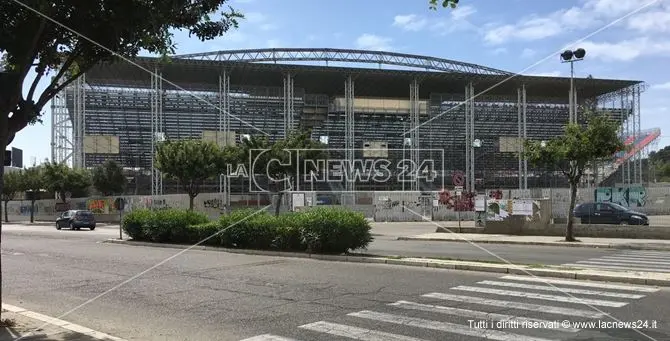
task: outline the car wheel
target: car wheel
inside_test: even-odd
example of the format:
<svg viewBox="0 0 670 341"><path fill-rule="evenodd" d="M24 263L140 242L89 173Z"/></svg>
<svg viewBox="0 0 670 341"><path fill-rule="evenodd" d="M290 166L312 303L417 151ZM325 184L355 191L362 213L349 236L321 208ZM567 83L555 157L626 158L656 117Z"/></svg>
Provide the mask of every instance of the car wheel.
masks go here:
<svg viewBox="0 0 670 341"><path fill-rule="evenodd" d="M61 228L59 224L57 222L56 224L56 228L57 230L61 230Z"/></svg>
<svg viewBox="0 0 670 341"><path fill-rule="evenodd" d="M91 231L95 230L95 226L91 226L90 229Z"/></svg>

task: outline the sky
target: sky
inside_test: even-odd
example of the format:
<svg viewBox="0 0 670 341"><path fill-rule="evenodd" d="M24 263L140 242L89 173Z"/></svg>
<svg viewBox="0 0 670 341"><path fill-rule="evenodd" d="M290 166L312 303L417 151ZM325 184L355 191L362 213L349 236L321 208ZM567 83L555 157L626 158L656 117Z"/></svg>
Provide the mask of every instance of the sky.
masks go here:
<svg viewBox="0 0 670 341"><path fill-rule="evenodd" d="M522 74L570 76L569 64L560 63L558 56L561 50L583 48L587 51L585 59L575 64L575 75L579 77L612 78L644 81L648 85L641 98L641 113L642 129L660 127L663 133L655 148L670 145L670 120L664 118L670 114L670 27L670 0L461 0L458 8L433 11L428 8L428 0L280 0L231 0L227 4L246 15L238 28L215 40L202 42L183 32L176 32L177 54L238 49L296 47L345 48L388 51L423 55L473 63ZM48 105L44 109L43 123L28 127L18 133L11 146L24 150L24 165L51 157L51 114Z"/></svg>

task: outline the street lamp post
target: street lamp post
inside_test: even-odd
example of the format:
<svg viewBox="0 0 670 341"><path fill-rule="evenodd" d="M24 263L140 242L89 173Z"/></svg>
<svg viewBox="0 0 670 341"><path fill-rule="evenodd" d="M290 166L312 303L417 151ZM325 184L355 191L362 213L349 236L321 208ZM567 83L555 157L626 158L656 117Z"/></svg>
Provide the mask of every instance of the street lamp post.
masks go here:
<svg viewBox="0 0 670 341"><path fill-rule="evenodd" d="M577 106L576 95L574 85L574 62L580 61L584 59L586 52L583 48L579 48L573 51L569 50L564 51L560 56L562 63L570 63L571 68L570 83L570 91L569 100L570 104L569 113L569 123L577 123Z"/></svg>

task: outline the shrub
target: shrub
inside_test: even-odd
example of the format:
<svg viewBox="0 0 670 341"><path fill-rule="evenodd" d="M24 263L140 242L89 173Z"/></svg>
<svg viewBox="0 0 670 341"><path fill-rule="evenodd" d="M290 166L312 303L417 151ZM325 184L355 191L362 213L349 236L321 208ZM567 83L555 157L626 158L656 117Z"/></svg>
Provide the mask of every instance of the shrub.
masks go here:
<svg viewBox="0 0 670 341"><path fill-rule="evenodd" d="M221 234L221 245L225 247L238 248L265 249L271 249L276 235L277 225L277 218L266 212L259 213L253 210L239 210L220 218L219 222L224 230Z"/></svg>
<svg viewBox="0 0 670 341"><path fill-rule="evenodd" d="M342 209L332 208L315 208L299 214L295 216L293 225L300 229L302 242L310 252L321 253L344 253L349 251L366 247L373 239L371 233L371 227L363 214L356 212Z"/></svg>
<svg viewBox="0 0 670 341"><path fill-rule="evenodd" d="M178 243L191 242L192 235L190 226L194 225L203 224L209 222L208 217L202 213L185 210L169 209L164 210L134 210L124 217L123 228L134 240L142 240L166 243L173 242Z"/></svg>
<svg viewBox="0 0 670 341"><path fill-rule="evenodd" d="M146 224L150 220L153 213L151 210L143 209L134 210L128 213L123 216L122 224L122 228L126 234L128 234L131 238L135 240L142 241L147 240L145 232Z"/></svg>
<svg viewBox="0 0 670 341"><path fill-rule="evenodd" d="M366 247L372 240L370 225L362 214L342 209L328 208L316 208L307 211L286 213L276 216L267 212L260 212L248 209L234 211L227 215L222 216L216 221L210 222L206 215L196 212L172 209L164 210L134 210L125 216L121 226L127 234L135 240L168 243L185 243L194 244L209 238L201 244L233 248L290 250L291 251L308 251L316 253L342 253Z"/></svg>

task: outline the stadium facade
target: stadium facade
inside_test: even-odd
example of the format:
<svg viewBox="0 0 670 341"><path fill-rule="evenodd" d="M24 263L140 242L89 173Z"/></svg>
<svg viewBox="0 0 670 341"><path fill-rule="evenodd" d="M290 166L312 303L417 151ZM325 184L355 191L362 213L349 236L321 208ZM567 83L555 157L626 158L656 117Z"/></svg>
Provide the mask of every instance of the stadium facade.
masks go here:
<svg viewBox="0 0 670 341"><path fill-rule="evenodd" d="M561 77L522 76L488 67L431 57L382 52L334 49L262 49L229 51L174 56L168 61L155 58L139 58L96 66L57 96L52 103L52 159L71 163L76 167L94 167L112 158L133 172L134 191L138 194L165 194L179 191L153 167L153 152L156 142L165 139L204 138L223 144L237 143L250 135L266 135L272 140L282 138L287 131L299 128L311 129L313 139L326 143L333 157L351 159L368 158L411 159L417 164L426 159L436 160L442 181L330 183L327 190L439 190L442 185L453 186L452 173L463 172L466 190L506 188L561 187L566 185L564 177L555 170L533 167L520 154L523 139L545 140L561 134L569 120L570 79ZM623 138L637 148L629 155L617 155L611 164L597 167L590 181L599 182L618 169L622 183L642 183L642 155L657 131L641 132L640 97L645 85L642 81L576 78L577 121L585 123L585 109L592 109L621 123ZM232 180L232 192L245 192L249 183ZM353 63L357 65L327 66L323 63ZM220 187L219 181L211 181L212 189Z"/></svg>

